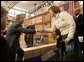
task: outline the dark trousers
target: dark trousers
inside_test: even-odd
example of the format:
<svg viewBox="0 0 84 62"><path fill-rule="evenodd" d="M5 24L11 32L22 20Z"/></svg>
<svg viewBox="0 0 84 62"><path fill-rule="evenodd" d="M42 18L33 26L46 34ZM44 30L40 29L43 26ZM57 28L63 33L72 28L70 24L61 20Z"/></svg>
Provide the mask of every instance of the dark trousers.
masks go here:
<svg viewBox="0 0 84 62"><path fill-rule="evenodd" d="M27 47L32 47L33 45L33 35L31 34L26 34L25 36L25 40Z"/></svg>
<svg viewBox="0 0 84 62"><path fill-rule="evenodd" d="M70 46L71 44L71 48L68 48L66 45L66 48L64 52L60 52L61 49L60 48L56 48L56 52L55 50L56 54L56 60L59 61L80 61L81 60L81 56L79 44L77 36L75 36L74 39L71 40L69 44ZM62 37L65 39L67 36ZM64 59L60 60L60 58L61 57ZM62 55L63 53L63 57Z"/></svg>
<svg viewBox="0 0 84 62"><path fill-rule="evenodd" d="M22 61L24 54L24 52L19 46L16 50L11 48L10 55L10 59L11 61L15 61L16 58L16 53L17 55L17 60L16 61Z"/></svg>
<svg viewBox="0 0 84 62"><path fill-rule="evenodd" d="M81 61L82 59L80 50L79 43L77 36L75 36L73 40L72 38L71 42L70 40L71 48L67 48L64 54L63 61Z"/></svg>

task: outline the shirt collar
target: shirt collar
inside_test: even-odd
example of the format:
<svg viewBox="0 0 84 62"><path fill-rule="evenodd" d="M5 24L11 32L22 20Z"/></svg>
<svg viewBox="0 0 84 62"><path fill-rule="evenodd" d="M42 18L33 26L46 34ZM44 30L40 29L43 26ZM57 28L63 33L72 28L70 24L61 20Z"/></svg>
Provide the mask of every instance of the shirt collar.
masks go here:
<svg viewBox="0 0 84 62"><path fill-rule="evenodd" d="M59 14L61 13L57 13L55 16L56 20L57 19L59 18Z"/></svg>
<svg viewBox="0 0 84 62"><path fill-rule="evenodd" d="M79 13L76 17L78 18L79 14L80 15Z"/></svg>

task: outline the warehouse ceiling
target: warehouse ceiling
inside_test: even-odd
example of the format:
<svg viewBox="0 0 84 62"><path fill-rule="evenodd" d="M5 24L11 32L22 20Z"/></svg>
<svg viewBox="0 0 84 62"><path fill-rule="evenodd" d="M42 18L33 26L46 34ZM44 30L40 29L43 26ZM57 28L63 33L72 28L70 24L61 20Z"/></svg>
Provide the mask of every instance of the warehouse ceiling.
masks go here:
<svg viewBox="0 0 84 62"><path fill-rule="evenodd" d="M46 1L1 1L1 6L5 7L8 11L9 10L12 8L17 8L15 7L20 8L26 10L28 10L38 6L44 2Z"/></svg>
<svg viewBox="0 0 84 62"><path fill-rule="evenodd" d="M5 7L7 10L8 10L15 6L18 2L19 1L1 1L1 6Z"/></svg>
<svg viewBox="0 0 84 62"><path fill-rule="evenodd" d="M8 15L14 16L20 13L27 13L31 14L37 11L42 8L42 5L43 7L46 2L49 3L47 2L51 3L51 1L1 1L1 6L5 7L8 11L10 13Z"/></svg>
<svg viewBox="0 0 84 62"><path fill-rule="evenodd" d="M14 6L19 7L23 9L27 9L26 10L34 8L34 7L39 5L45 1L20 1L19 3Z"/></svg>
<svg viewBox="0 0 84 62"><path fill-rule="evenodd" d="M22 13L26 14L25 13L31 14L37 11L43 7L44 7L44 6L46 2L51 4L52 2L52 1L5 1L1 1L1 6L5 7L8 11L9 12L8 16L9 15L13 17L18 14ZM53 1L53 4L54 3L56 4L62 1ZM83 2L81 1L79 2L83 4ZM64 2L63 0L62 2Z"/></svg>
<svg viewBox="0 0 84 62"><path fill-rule="evenodd" d="M5 7L8 11L9 10L12 8L17 8L15 7L20 8L25 10L29 10L40 5L45 2L47 1L1 1L1 6ZM55 1L58 2L60 1Z"/></svg>

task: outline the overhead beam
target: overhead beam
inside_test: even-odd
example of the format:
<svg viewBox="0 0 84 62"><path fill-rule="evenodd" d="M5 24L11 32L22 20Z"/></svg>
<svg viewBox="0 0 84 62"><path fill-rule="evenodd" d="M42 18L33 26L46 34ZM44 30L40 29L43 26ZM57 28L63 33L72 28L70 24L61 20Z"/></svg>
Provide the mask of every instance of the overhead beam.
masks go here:
<svg viewBox="0 0 84 62"><path fill-rule="evenodd" d="M19 1L16 1L10 8L10 5L8 6L9 10L8 11L16 5Z"/></svg>

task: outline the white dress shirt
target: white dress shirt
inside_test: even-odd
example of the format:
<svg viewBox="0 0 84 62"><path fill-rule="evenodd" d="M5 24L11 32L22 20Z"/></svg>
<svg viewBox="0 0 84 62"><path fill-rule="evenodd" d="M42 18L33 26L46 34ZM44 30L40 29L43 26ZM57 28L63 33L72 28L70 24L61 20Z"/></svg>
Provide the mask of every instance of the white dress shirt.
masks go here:
<svg viewBox="0 0 84 62"><path fill-rule="evenodd" d="M49 32L53 32L57 29L59 29L61 31L61 35L65 35L68 34L68 37L72 39L74 36L75 31L76 27L75 21L74 20L72 16L73 15L71 15L65 11L63 11L61 12L57 14L56 13L56 17L53 17L51 23L51 28L47 29L44 29L44 31Z"/></svg>

